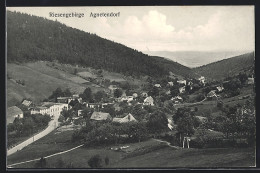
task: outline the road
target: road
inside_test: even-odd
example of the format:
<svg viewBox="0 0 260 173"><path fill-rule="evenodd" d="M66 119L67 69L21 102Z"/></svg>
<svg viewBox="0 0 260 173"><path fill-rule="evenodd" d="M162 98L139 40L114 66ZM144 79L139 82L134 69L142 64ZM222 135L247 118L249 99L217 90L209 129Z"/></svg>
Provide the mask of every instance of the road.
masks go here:
<svg viewBox="0 0 260 173"><path fill-rule="evenodd" d="M68 150L61 152L57 153L47 156L43 157L45 158L49 158L54 156L63 154L69 152L78 148L82 147L84 144L82 144L78 146ZM12 168L13 166L22 164L31 162L36 161L41 159L42 158L38 158L36 159L30 160L17 163L13 163L13 164L7 166L8 168Z"/></svg>
<svg viewBox="0 0 260 173"><path fill-rule="evenodd" d="M39 133L30 138L23 142L8 150L7 152L7 156L8 156L20 150L37 140L43 137L51 132L58 127L58 120L59 116L55 116L53 120L50 121L47 128Z"/></svg>

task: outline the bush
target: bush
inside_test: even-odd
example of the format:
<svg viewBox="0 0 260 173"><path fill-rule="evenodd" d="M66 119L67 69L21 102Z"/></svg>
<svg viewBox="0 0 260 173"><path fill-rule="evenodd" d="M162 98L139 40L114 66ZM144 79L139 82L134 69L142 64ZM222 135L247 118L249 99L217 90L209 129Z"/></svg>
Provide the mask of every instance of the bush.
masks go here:
<svg viewBox="0 0 260 173"><path fill-rule="evenodd" d="M102 160L100 156L101 155L95 155L91 157L88 161L88 165L92 168L101 168L102 166Z"/></svg>

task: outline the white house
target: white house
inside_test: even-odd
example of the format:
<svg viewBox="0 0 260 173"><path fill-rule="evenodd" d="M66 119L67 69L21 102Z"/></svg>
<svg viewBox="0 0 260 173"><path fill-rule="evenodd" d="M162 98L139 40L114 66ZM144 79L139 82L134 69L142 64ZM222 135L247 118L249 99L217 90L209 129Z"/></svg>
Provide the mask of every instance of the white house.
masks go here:
<svg viewBox="0 0 260 173"><path fill-rule="evenodd" d="M60 114L63 109L68 110L68 104L64 103L58 103L48 102L44 102L43 104L32 109L31 110L31 114L42 114L42 115L46 114L52 116L60 116Z"/></svg>
<svg viewBox="0 0 260 173"><path fill-rule="evenodd" d="M170 99L176 103L182 102L183 101L182 97L178 96L174 97L173 97Z"/></svg>
<svg viewBox="0 0 260 173"><path fill-rule="evenodd" d="M224 89L224 87L220 86L219 86L215 88L219 91L217 92L222 92Z"/></svg>
<svg viewBox="0 0 260 173"><path fill-rule="evenodd" d="M180 87L179 89L179 93L184 93L185 91L185 85L184 87Z"/></svg>
<svg viewBox="0 0 260 173"><path fill-rule="evenodd" d="M138 96L138 94L137 93L133 93L132 97L133 95L133 98L137 98Z"/></svg>
<svg viewBox="0 0 260 173"><path fill-rule="evenodd" d="M125 123L135 121L133 122L137 122L137 121L133 116L133 115L129 113L129 114L122 118L113 118L113 122Z"/></svg>
<svg viewBox="0 0 260 173"><path fill-rule="evenodd" d="M148 93L146 92L144 92L140 95L143 97L148 97Z"/></svg>
<svg viewBox="0 0 260 173"><path fill-rule="evenodd" d="M29 107L32 103L32 101L27 100L23 100L22 104L25 106Z"/></svg>
<svg viewBox="0 0 260 173"><path fill-rule="evenodd" d="M158 88L161 88L161 86L162 85L158 84L153 85Z"/></svg>
<svg viewBox="0 0 260 173"><path fill-rule="evenodd" d="M248 84L254 84L254 78L252 77L250 78L249 76L247 83Z"/></svg>
<svg viewBox="0 0 260 173"><path fill-rule="evenodd" d="M169 87L170 86L173 86L175 84L172 82L168 82Z"/></svg>
<svg viewBox="0 0 260 173"><path fill-rule="evenodd" d="M148 97L144 100L143 106L144 105L149 105L153 106L154 104L154 99L150 96Z"/></svg>
<svg viewBox="0 0 260 173"><path fill-rule="evenodd" d="M115 92L113 91L119 88L115 85L111 85L107 88L109 89L111 94L112 94Z"/></svg>
<svg viewBox="0 0 260 173"><path fill-rule="evenodd" d="M186 85L186 80L178 80L177 83Z"/></svg>
<svg viewBox="0 0 260 173"><path fill-rule="evenodd" d="M205 85L205 78L206 77L202 76L199 78L198 79L200 82L201 83L204 85Z"/></svg>

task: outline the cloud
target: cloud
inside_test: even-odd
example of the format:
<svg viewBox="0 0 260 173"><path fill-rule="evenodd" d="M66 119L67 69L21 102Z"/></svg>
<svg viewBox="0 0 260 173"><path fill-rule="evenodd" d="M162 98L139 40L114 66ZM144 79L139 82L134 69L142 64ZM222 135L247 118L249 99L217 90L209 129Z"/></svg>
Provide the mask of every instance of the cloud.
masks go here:
<svg viewBox="0 0 260 173"><path fill-rule="evenodd" d="M140 8L137 10L138 14L131 11L127 13L127 8L121 8L122 17L118 19L114 18L97 18L93 19L88 17L79 19L57 19L62 23L87 32L95 33L100 36L126 45L127 46L143 51L149 50L153 51L166 50L170 51L181 50L196 50L200 51L219 50L253 50L255 42L254 23L254 11L252 7L235 7L216 7L213 9L205 8L209 10L205 13L199 11L201 7L189 7L185 8L173 7L159 11L160 8L154 7L153 10L146 11L146 7ZM94 9L103 11L101 9L92 8L88 10L84 8L77 8L77 11L90 11ZM48 14L49 9L41 9L42 16ZM39 14L39 9L30 9L29 11L36 10L34 14ZM68 12L67 7L61 10ZM53 11L57 11L56 7ZM72 11L76 9L69 9Z"/></svg>

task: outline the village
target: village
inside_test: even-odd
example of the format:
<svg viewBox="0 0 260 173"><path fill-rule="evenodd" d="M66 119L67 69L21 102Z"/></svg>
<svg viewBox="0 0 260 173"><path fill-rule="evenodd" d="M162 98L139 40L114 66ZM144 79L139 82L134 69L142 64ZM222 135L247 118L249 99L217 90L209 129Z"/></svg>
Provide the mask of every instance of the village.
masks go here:
<svg viewBox="0 0 260 173"><path fill-rule="evenodd" d="M7 132L14 135L21 129L14 128L20 120L29 115L40 115L50 117L49 120L55 124L53 130L61 126L67 126L80 125L77 132L73 137L78 140L75 135L88 126L93 127L88 122L96 122L103 126L108 122L123 124L127 124L135 122L150 124L150 131L148 126L148 132L141 131L137 134L138 141L147 138L147 133L156 134L158 138L161 134L166 132L175 138L178 133L180 140L172 144L185 148L190 146L190 141L195 137L191 137L195 129L209 123L208 118L211 118L207 115L196 115L192 117L194 122L198 121L199 125L195 126L188 123L192 130L184 130L181 134L178 130L179 126L177 120L173 115L178 113L178 109L185 111L186 107L192 107L194 110L188 110L189 113L199 111L197 106L207 101L210 102L214 101L214 105L223 106L222 98L233 96L228 96L229 91L225 93L225 86L229 87L230 80L219 83L214 82L209 85L206 81L205 77L202 76L196 79L184 79L178 80L177 78L169 81L162 80L161 82L152 81L146 89L140 89L136 93L135 90L123 90L118 84L109 85L107 92L92 93L89 87L81 94L72 94L67 90L63 92L59 87L47 101L39 104L34 104L32 100L23 100L20 106L12 106L7 109L7 124L11 132ZM254 78L241 74L245 86L249 86L254 84ZM158 110L162 111L162 117L155 117L153 121L151 114L159 114ZM8 148L10 150L18 144L17 143L9 143ZM211 127L207 127L211 132L215 130ZM45 123L45 128L51 124ZM242 98L247 98L252 96L248 95ZM79 140L83 140L82 135ZM190 99L189 96L194 98L196 99ZM127 135L121 134L120 137ZM197 145L191 145L192 148ZM32 133L27 134L29 137ZM53 117L56 117L55 122ZM160 120L165 119L166 121Z"/></svg>

